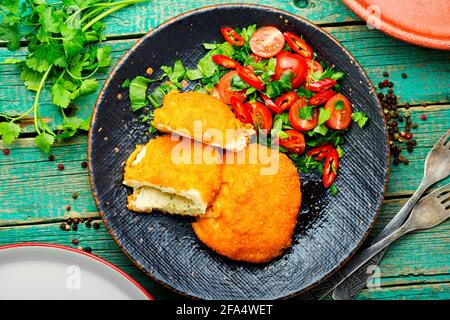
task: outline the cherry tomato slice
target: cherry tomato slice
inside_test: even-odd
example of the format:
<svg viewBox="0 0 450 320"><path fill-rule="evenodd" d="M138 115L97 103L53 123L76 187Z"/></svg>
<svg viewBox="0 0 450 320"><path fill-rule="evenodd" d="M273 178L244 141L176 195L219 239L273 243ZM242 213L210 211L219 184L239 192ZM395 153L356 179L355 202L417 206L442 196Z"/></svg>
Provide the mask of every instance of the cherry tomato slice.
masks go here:
<svg viewBox="0 0 450 320"><path fill-rule="evenodd" d="M285 43L285 39L283 35L280 30L275 27L271 26L266 26L268 27L263 27L255 31L255 32L250 39L249 44L251 49L254 54L260 57L265 58L269 58L274 56L278 54L283 48Z"/></svg>
<svg viewBox="0 0 450 320"><path fill-rule="evenodd" d="M277 114L282 112L282 111L276 104L276 103L269 98L267 96L260 92L260 96L263 101L268 108L273 112Z"/></svg>
<svg viewBox="0 0 450 320"><path fill-rule="evenodd" d="M317 82L315 82L305 85L305 88L308 90L315 92L322 92L327 91L337 85L337 82L334 80L330 78L326 78Z"/></svg>
<svg viewBox="0 0 450 320"><path fill-rule="evenodd" d="M306 61L300 55L296 54L291 54L293 53L283 51L278 54L276 58L277 60L274 77L275 80L279 80L285 71L290 71L294 73L294 77L292 79L292 90L297 88L304 83L308 71L308 67Z"/></svg>
<svg viewBox="0 0 450 320"><path fill-rule="evenodd" d="M305 41L299 37L289 32L285 32L284 35L286 41L291 49L298 54L307 59L311 59L313 56L313 51Z"/></svg>
<svg viewBox="0 0 450 320"><path fill-rule="evenodd" d="M319 93L318 93L312 97L310 99L308 103L311 106L316 106L324 104L334 96L338 93L332 90L331 90L323 92Z"/></svg>
<svg viewBox="0 0 450 320"><path fill-rule="evenodd" d="M218 85L218 89L219 95L222 101L227 104L230 104L230 100L232 96L234 96L238 97L240 101L245 101L246 97L245 92L245 90L239 91L232 91L231 88L231 81L233 77L238 75L239 74L235 71L231 71L222 76L222 77L219 81Z"/></svg>
<svg viewBox="0 0 450 320"><path fill-rule="evenodd" d="M232 109L235 115L241 122L245 124L248 123L253 123L252 118L249 113L247 107L238 97L234 96L232 96L230 100Z"/></svg>
<svg viewBox="0 0 450 320"><path fill-rule="evenodd" d="M337 94L328 101L325 106L325 110L329 110L330 114L330 118L326 121L326 125L331 129L336 130L342 130L348 128L351 122L352 109L351 105L349 101L345 96L341 94Z"/></svg>
<svg viewBox="0 0 450 320"><path fill-rule="evenodd" d="M232 59L224 55L213 55L212 58L213 62L226 68L231 69L236 69L239 65L239 63Z"/></svg>
<svg viewBox="0 0 450 320"><path fill-rule="evenodd" d="M233 28L228 27L224 27L220 30L225 40L229 43L235 46L243 46L245 43L245 39L238 34Z"/></svg>
<svg viewBox="0 0 450 320"><path fill-rule="evenodd" d="M253 101L255 102L249 102L245 103L245 105L250 114L253 123L255 127L261 129L269 131L272 127L272 120L273 122L272 116L270 112L265 106L265 105L258 101Z"/></svg>
<svg viewBox="0 0 450 320"><path fill-rule="evenodd" d="M331 150L333 151L329 152L326 158L323 171L323 183L326 188L328 188L332 185L335 180L339 166L339 156L337 151L335 150Z"/></svg>
<svg viewBox="0 0 450 320"><path fill-rule="evenodd" d="M238 66L237 71L237 72L241 79L249 85L259 90L263 90L265 86L264 85L264 84L252 70L248 67L246 67Z"/></svg>
<svg viewBox="0 0 450 320"><path fill-rule="evenodd" d="M291 91L279 97L275 102L278 108L282 112L288 109L293 103L293 102L299 98L297 93L293 91Z"/></svg>
<svg viewBox="0 0 450 320"><path fill-rule="evenodd" d="M306 59L307 64L308 66L308 70L306 78L306 82L309 83L313 82L312 78L312 74L316 72L324 73L322 72L324 72L323 68L320 63L315 60L310 59Z"/></svg>
<svg viewBox="0 0 450 320"><path fill-rule="evenodd" d="M330 151L336 149L330 143L326 143L322 145L314 148L307 152L307 155L311 157L315 157L318 160L324 159L328 154Z"/></svg>
<svg viewBox="0 0 450 320"><path fill-rule="evenodd" d="M308 131L313 129L317 126L318 122L318 114L319 116L318 108L315 108L313 111L312 119L308 120L305 120L299 117L299 109L305 107L306 107L306 100L299 98L292 104L289 110L289 121L292 127L297 130L303 132Z"/></svg>
<svg viewBox="0 0 450 320"><path fill-rule="evenodd" d="M279 139L279 145L287 149L289 153L303 154L305 150L306 145L305 144L305 139L303 134L297 131L293 130L289 130L284 132L286 135L290 136L284 139Z"/></svg>

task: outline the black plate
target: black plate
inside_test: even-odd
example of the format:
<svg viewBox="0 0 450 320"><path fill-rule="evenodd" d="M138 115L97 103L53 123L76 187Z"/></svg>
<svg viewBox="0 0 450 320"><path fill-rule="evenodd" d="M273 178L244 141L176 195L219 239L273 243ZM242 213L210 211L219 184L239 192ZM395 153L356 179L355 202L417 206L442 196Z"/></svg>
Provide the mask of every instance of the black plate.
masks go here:
<svg viewBox="0 0 450 320"><path fill-rule="evenodd" d="M152 278L184 295L207 299L271 299L287 297L305 291L337 270L356 250L367 235L380 209L388 175L388 144L384 119L374 89L366 75L354 58L331 36L316 26L296 16L273 8L248 5L219 5L189 12L167 22L150 32L129 51L111 74L100 95L94 111L88 146L91 184L98 209L113 238L132 261ZM148 67L158 70L163 65L172 65L176 59L181 59L186 66L192 68L205 53L202 42L223 41L219 31L222 26L244 27L251 24L271 25L303 35L321 59L347 73L342 85L343 93L348 97L356 111L365 111L372 121L364 130L353 125L344 148L345 154L336 184L340 191L334 198L322 188L319 177L302 175L303 202L294 239L294 246L280 258L265 265L249 265L230 261L216 254L201 244L194 234L189 219L159 214L135 214L126 209L127 188L122 185L124 162L137 144L147 142L146 129L139 121L139 115L130 111L127 93L119 87L126 79L145 74ZM116 98L118 93L123 93L123 99Z"/></svg>

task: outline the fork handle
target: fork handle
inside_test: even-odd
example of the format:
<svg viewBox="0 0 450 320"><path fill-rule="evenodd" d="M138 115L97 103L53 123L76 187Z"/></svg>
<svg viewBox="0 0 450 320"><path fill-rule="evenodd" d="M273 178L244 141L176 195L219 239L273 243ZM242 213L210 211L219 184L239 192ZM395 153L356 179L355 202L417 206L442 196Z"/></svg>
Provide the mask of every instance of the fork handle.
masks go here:
<svg viewBox="0 0 450 320"><path fill-rule="evenodd" d="M344 277L347 277L353 274L356 270L360 269L368 261L379 253L385 251L384 249L388 246L393 242L402 236L411 231L408 227L404 225L393 232L384 238L367 248L363 250L356 254L354 258L338 272ZM340 296L335 294L336 290L333 294L333 298L336 300L340 300Z"/></svg>
<svg viewBox="0 0 450 320"><path fill-rule="evenodd" d="M340 300L350 300L355 298L362 290L365 286L370 275L367 272L371 266L377 266L384 255L386 248L389 244L387 245L377 252L371 255L369 258L362 262L358 258L358 254L350 260L349 264L361 266L358 268L351 268L352 272L345 274L339 271L339 278L342 279L335 288L333 292L333 298ZM377 243L398 229L399 229L408 216L419 199L430 185L429 183L422 181L418 188L412 196L388 224L374 239L371 243Z"/></svg>

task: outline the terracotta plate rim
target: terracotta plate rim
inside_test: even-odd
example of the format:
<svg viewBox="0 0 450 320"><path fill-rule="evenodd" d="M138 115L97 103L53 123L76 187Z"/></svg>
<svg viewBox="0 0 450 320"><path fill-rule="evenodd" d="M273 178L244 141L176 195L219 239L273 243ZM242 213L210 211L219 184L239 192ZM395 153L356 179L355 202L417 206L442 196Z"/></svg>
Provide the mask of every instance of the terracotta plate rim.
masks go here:
<svg viewBox="0 0 450 320"><path fill-rule="evenodd" d="M424 47L435 49L444 50L450 51L450 39L446 39L434 38L426 37L417 33L412 32L389 23L382 19L380 19L380 25L379 30L393 37L411 44L418 45ZM363 20L367 21L369 17L368 13L367 8L356 0L342 0L344 4Z"/></svg>

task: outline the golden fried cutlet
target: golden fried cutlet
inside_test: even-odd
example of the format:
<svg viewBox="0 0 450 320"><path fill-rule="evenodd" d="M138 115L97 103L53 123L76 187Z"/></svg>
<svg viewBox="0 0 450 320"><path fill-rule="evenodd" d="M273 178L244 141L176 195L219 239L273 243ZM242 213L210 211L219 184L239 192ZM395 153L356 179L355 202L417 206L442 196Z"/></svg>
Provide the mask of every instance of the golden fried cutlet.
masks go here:
<svg viewBox="0 0 450 320"><path fill-rule="evenodd" d="M139 212L149 212L156 210L174 214L191 215L204 214L208 205L212 202L220 188L222 177L222 159L215 148L198 143L186 138L178 137L181 141L172 141L170 134L153 139L144 146L139 145L126 162L123 184L134 188L134 193L128 197L128 209Z"/></svg>
<svg viewBox="0 0 450 320"><path fill-rule="evenodd" d="M181 93L176 91L172 91L164 97L163 106L155 110L153 124L158 130L165 132L174 133L197 140L203 143L225 149L236 151L240 151L244 149L248 143L249 139L248 137L256 132L250 124L244 125L236 118L230 107L220 100L209 95L197 92L187 92Z"/></svg>
<svg viewBox="0 0 450 320"><path fill-rule="evenodd" d="M245 159L244 163L224 164L223 169L223 180L221 188L213 204L207 211L206 215L200 217L192 225L194 231L200 240L216 252L234 260L256 263L267 262L282 254L283 250L291 246L291 240L296 223L301 202L300 179L296 168L290 159L285 155L256 144L252 144L237 156ZM262 169L268 167L263 160L251 158L259 149L259 154L279 155L279 168L270 174L270 170L262 174ZM227 152L227 157L235 155ZM276 156L270 161L278 161Z"/></svg>

